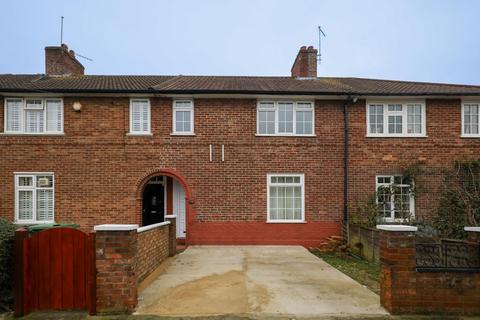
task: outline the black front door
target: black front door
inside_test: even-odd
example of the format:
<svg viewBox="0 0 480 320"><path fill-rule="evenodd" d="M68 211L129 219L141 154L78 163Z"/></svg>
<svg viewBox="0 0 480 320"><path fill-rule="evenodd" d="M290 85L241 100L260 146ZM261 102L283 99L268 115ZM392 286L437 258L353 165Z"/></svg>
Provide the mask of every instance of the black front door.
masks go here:
<svg viewBox="0 0 480 320"><path fill-rule="evenodd" d="M149 225L165 221L164 220L164 186L160 184L148 184L144 190L143 199L143 226Z"/></svg>

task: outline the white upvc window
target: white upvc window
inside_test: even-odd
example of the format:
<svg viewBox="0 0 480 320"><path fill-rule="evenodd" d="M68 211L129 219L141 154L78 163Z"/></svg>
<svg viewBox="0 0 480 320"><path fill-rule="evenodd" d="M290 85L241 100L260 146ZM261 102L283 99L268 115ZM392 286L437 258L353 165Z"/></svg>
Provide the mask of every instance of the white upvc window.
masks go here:
<svg viewBox="0 0 480 320"><path fill-rule="evenodd" d="M27 224L34 223L50 223L54 222L54 177L53 173L16 173L14 178L15 180L15 221L18 223L23 223Z"/></svg>
<svg viewBox="0 0 480 320"><path fill-rule="evenodd" d="M367 136L376 137L426 137L426 119L425 102L369 102L367 105Z"/></svg>
<svg viewBox="0 0 480 320"><path fill-rule="evenodd" d="M314 102L308 102L274 101L259 101L257 105L257 135L264 135L268 136L272 135L285 136L314 136Z"/></svg>
<svg viewBox="0 0 480 320"><path fill-rule="evenodd" d="M462 137L480 137L480 103L462 103Z"/></svg>
<svg viewBox="0 0 480 320"><path fill-rule="evenodd" d="M380 220L387 222L392 222L403 221L414 217L415 205L415 199L412 190L411 182L407 181L402 175L382 175L376 177L376 201L379 206L380 216Z"/></svg>
<svg viewBox="0 0 480 320"><path fill-rule="evenodd" d="M41 98L30 97L26 98L6 98L4 109L4 132L8 134L63 134L63 112L64 114L63 100L59 98Z"/></svg>
<svg viewBox="0 0 480 320"><path fill-rule="evenodd" d="M172 133L179 135L194 135L194 107L193 100L173 100L173 128Z"/></svg>
<svg viewBox="0 0 480 320"><path fill-rule="evenodd" d="M151 114L150 99L130 99L130 135L151 135Z"/></svg>
<svg viewBox="0 0 480 320"><path fill-rule="evenodd" d="M291 222L304 222L304 174L267 174L267 209L268 213L267 222L282 222L286 223Z"/></svg>

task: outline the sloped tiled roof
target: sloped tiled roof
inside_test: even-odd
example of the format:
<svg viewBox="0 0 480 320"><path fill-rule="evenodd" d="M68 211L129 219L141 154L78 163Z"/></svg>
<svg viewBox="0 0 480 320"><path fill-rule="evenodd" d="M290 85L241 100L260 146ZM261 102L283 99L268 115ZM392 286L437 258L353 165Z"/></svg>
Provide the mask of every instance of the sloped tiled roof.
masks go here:
<svg viewBox="0 0 480 320"><path fill-rule="evenodd" d="M33 75L19 75L5 74L0 76L0 92L43 92L66 93L182 93L233 93L274 94L344 95L348 94L367 95L427 95L480 95L480 86L416 82L353 78L320 77L316 78L270 77L220 76L147 76L127 75L123 76L95 75L57 77L49 77L41 74Z"/></svg>

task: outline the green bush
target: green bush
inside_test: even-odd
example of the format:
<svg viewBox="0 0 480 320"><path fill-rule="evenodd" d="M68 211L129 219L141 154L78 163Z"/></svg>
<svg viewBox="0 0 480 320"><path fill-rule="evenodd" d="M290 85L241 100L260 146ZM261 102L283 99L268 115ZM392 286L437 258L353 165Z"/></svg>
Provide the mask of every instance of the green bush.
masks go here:
<svg viewBox="0 0 480 320"><path fill-rule="evenodd" d="M0 311L11 310L13 306L14 290L13 292L14 284L14 247L15 225L8 221L0 218Z"/></svg>

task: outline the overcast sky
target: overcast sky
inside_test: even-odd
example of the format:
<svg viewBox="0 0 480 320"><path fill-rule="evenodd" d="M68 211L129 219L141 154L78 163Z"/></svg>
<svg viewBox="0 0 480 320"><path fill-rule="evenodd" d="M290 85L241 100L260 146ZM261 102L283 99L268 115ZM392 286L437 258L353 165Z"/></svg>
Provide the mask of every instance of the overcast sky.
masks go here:
<svg viewBox="0 0 480 320"><path fill-rule="evenodd" d="M318 45L317 25L322 25L327 36L322 42L323 61L319 69L319 76L345 76L455 83L480 84L480 0L451 0L353 1L299 0L283 1L277 0L241 1L227 0L155 1L139 0L123 1L87 0L67 1L1 0L0 5L0 33L2 41L0 56L0 73L44 73L44 47L60 43L60 15L65 17L64 42L78 53L92 58L94 62L79 59L85 65L87 74L168 74L217 75L289 75L293 60L301 45Z"/></svg>

